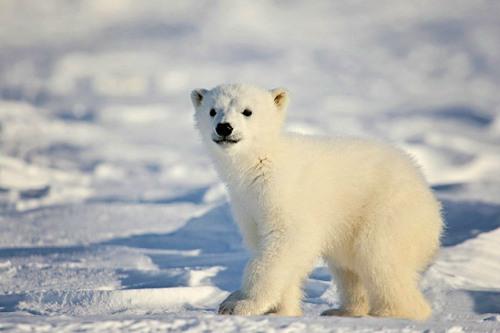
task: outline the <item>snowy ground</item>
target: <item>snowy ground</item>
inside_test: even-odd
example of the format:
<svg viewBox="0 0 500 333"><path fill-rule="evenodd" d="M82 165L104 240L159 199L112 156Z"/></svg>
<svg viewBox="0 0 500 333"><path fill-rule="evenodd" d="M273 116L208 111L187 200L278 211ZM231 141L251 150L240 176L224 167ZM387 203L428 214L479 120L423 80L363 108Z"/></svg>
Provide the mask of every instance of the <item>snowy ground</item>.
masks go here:
<svg viewBox="0 0 500 333"><path fill-rule="evenodd" d="M0 2L0 302L0 331L212 331L347 332L398 331L499 332L500 328L500 75L500 3L491 1L354 2L288 1L278 2L140 1L4 1ZM438 259L425 274L422 285L434 308L434 318L422 323L391 319L319 318L319 312L338 303L335 286L320 262L306 285L305 318L256 317L252 318L218 316L213 313L221 299L239 286L239 278L247 257L230 217L224 192L193 129L189 93L192 88L211 87L222 82L252 82L269 87L286 86L292 95L288 126L290 130L326 135L349 134L381 138L398 144L417 158L444 205L448 227Z"/></svg>

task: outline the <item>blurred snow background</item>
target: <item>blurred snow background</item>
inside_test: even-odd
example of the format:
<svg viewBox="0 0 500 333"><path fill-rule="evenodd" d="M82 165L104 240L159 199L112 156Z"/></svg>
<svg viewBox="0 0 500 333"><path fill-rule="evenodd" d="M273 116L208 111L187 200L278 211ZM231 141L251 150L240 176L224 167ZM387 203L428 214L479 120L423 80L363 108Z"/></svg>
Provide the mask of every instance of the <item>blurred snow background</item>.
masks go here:
<svg viewBox="0 0 500 333"><path fill-rule="evenodd" d="M178 330L207 328L221 331L265 329L313 330L342 329L448 329L498 329L500 306L500 93L500 3L493 1L431 1L409 2L387 1L366 2L358 1L44 1L4 0L0 4L0 314L0 329L17 329L23 324L43 329L44 325L92 330L136 327ZM249 82L271 88L281 86L288 88L292 97L287 125L290 130L323 135L345 134L381 138L397 144L416 157L444 204L449 226L441 256L423 280L438 314L427 327L387 320L317 319L320 310L336 302L335 287L329 288L328 274L320 264L307 285L306 317L302 320L221 318L210 315L218 300L237 287L246 256L229 216L224 193L193 128L189 92L194 88L209 88L224 82ZM97 326L81 326L89 319Z"/></svg>

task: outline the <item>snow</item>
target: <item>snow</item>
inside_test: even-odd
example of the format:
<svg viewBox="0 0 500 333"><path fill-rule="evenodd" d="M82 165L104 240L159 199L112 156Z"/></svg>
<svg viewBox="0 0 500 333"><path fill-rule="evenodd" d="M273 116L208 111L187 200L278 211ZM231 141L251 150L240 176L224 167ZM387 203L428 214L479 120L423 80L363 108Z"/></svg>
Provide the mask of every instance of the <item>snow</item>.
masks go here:
<svg viewBox="0 0 500 333"><path fill-rule="evenodd" d="M500 3L490 1L358 2L301 1L285 2L184 1L180 2L92 1L79 2L3 0L0 4L0 291L0 331L64 332L68 331L311 332L500 332L500 84ZM433 317L425 322L375 318L322 318L317 314L338 303L337 289L320 261L305 285L304 318L217 316L215 311L220 301L239 286L241 273L248 257L229 212L226 196L194 129L189 94L191 88L209 88L223 82L251 82L271 88L285 86L292 94L287 128L303 133L325 135L349 134L391 141L415 156L443 204L447 225L441 252L423 276L422 287L435 308Z"/></svg>

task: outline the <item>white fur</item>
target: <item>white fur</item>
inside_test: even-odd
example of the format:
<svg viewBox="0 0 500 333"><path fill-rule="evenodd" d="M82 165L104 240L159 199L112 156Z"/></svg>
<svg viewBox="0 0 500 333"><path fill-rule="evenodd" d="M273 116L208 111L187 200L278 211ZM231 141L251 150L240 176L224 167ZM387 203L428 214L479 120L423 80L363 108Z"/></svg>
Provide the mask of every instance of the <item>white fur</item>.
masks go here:
<svg viewBox="0 0 500 333"><path fill-rule="evenodd" d="M211 155L220 176L227 186L235 219L253 255L245 270L241 291L236 291L222 303L219 312L224 314L257 315L274 312L281 315L300 315L301 286L318 259L322 258L328 263L339 287L343 304L341 309L325 311L325 315L363 316L368 315L397 317L423 320L431 314L431 308L418 288L419 272L426 268L438 248L442 225L439 202L435 198L418 169L408 156L391 146L358 139L324 139L283 133L281 129L288 100L287 92L283 88L270 91L247 85L223 85L210 90L196 90L192 93L196 123ZM234 138L242 140L234 144L219 145L212 140L218 138L214 130L219 122L229 122L234 129ZM252 117L245 117L242 113L246 108L253 112ZM213 107L218 114L211 118L209 112Z"/></svg>

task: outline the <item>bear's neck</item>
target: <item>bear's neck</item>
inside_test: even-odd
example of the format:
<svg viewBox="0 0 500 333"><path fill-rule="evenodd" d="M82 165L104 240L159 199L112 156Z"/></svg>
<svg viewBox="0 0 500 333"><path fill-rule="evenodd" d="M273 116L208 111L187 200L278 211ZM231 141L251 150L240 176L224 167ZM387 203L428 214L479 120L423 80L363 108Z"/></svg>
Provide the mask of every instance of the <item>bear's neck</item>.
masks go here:
<svg viewBox="0 0 500 333"><path fill-rule="evenodd" d="M232 154L219 153L219 158L215 157L215 164L219 175L224 182L233 185L229 187L244 188L256 185L265 185L274 166L279 154L277 154L281 149L281 140L273 140L273 142L264 142L256 146L252 149L244 152L236 152Z"/></svg>

